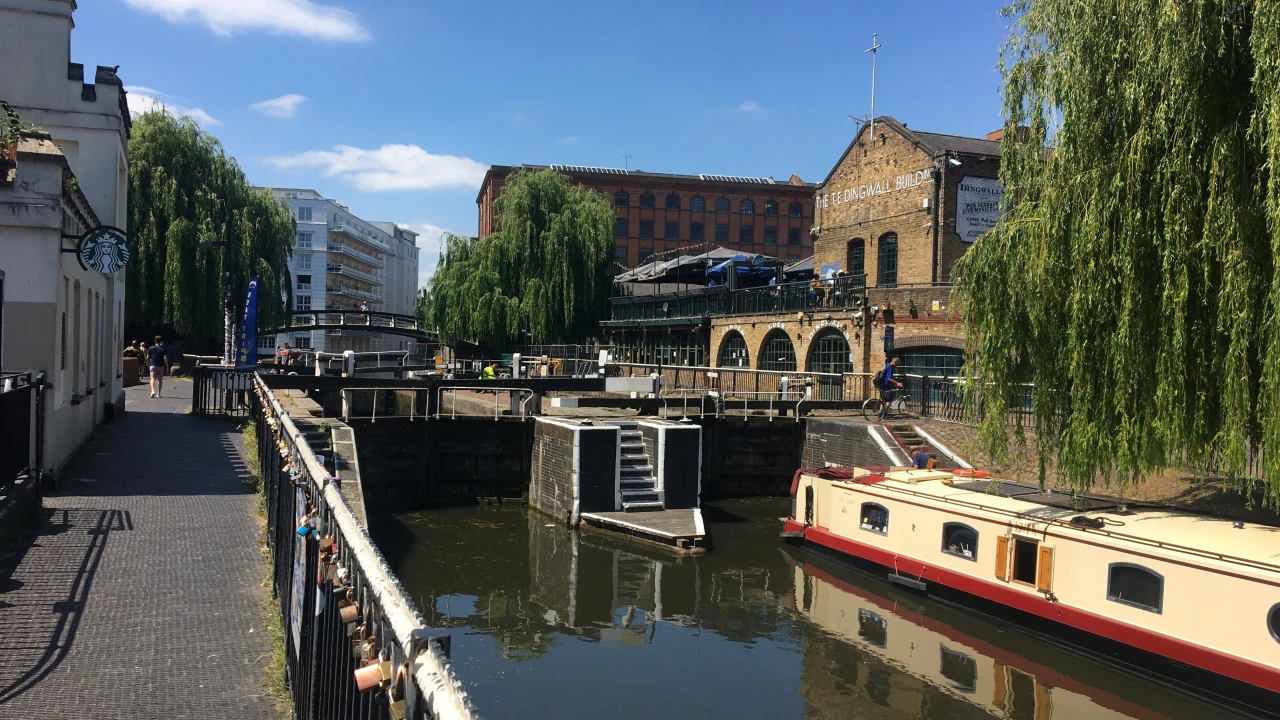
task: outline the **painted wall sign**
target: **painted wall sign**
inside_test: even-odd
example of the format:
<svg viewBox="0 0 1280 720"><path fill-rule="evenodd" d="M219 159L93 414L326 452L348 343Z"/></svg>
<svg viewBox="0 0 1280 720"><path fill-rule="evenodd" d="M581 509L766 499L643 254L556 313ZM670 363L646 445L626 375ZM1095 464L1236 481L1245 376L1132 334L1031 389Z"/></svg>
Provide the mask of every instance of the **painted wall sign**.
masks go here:
<svg viewBox="0 0 1280 720"><path fill-rule="evenodd" d="M982 234L994 227L1002 215L1000 204L1004 194L1003 186L998 179L966 176L961 179L957 189L957 204L956 227L961 239L966 242L973 242Z"/></svg>
<svg viewBox="0 0 1280 720"><path fill-rule="evenodd" d="M77 255L82 266L86 269L111 274L123 269L129 260L129 250L124 232L111 226L101 226L87 232L79 238L77 246Z"/></svg>
<svg viewBox="0 0 1280 720"><path fill-rule="evenodd" d="M815 196L816 205L823 208L871 198L897 191L914 188L926 183L931 183L933 179L932 170L919 170L890 178L885 178L836 191Z"/></svg>

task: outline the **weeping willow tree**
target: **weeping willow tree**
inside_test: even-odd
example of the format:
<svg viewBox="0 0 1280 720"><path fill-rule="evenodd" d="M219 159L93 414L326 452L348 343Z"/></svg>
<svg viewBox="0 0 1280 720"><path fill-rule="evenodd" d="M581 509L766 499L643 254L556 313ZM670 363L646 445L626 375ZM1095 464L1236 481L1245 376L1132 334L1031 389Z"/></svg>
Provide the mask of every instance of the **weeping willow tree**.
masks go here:
<svg viewBox="0 0 1280 720"><path fill-rule="evenodd" d="M422 297L422 312L427 326L435 328L444 341L467 340L491 349L505 349L519 342L524 331L534 343L572 342L596 336L612 290L614 213L605 198L591 190L570 184L567 178L549 169L535 172L519 171L509 176L496 205L500 229L480 241L450 235L429 287Z"/></svg>
<svg viewBox="0 0 1280 720"><path fill-rule="evenodd" d="M980 238L956 267L959 299L966 305L968 368L983 401L982 444L997 458L1007 456L1006 412L1019 384L1034 379L1033 412L1041 479L1055 460L1059 479L1080 490L1100 480L1125 485L1169 464L1198 463L1240 478L1250 457L1260 450L1269 506L1280 506L1280 281L1274 261L1280 248L1280 4L1271 0L1017 0L1005 11L1013 23L1001 60L1005 121L1001 171L1007 213L996 229Z"/></svg>
<svg viewBox="0 0 1280 720"><path fill-rule="evenodd" d="M220 347L224 331L223 272L230 272L233 303L243 303L250 276L259 276L259 328L284 326L292 294L287 265L295 237L295 224L288 210L267 192L254 190L233 158L226 157L218 140L201 129L194 121L159 111L143 114L134 120L130 139L129 198L129 240L131 257L126 276L126 326L139 329L172 322L173 329L206 349ZM200 244L226 241L226 254L221 247ZM235 307L237 321L243 307Z"/></svg>

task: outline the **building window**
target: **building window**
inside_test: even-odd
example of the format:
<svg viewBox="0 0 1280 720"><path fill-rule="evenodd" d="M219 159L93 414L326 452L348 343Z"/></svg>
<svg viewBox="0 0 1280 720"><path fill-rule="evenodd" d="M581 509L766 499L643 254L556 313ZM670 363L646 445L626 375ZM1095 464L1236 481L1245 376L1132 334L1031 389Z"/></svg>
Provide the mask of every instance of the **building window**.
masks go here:
<svg viewBox="0 0 1280 720"><path fill-rule="evenodd" d="M947 523L943 525L942 548L943 552L977 562L978 532L971 527L960 523Z"/></svg>
<svg viewBox="0 0 1280 720"><path fill-rule="evenodd" d="M787 241L789 245L801 245L801 232L799 228L789 228L787 236Z"/></svg>
<svg viewBox="0 0 1280 720"><path fill-rule="evenodd" d="M655 196L650 193L644 193L640 195L640 208L655 208Z"/></svg>
<svg viewBox="0 0 1280 720"><path fill-rule="evenodd" d="M849 241L846 250L846 266L850 275L857 277L865 274L865 242L862 238Z"/></svg>
<svg viewBox="0 0 1280 720"><path fill-rule="evenodd" d="M1159 614L1162 610L1163 576L1144 567L1128 563L1111 563L1108 572L1107 600L1125 604Z"/></svg>
<svg viewBox="0 0 1280 720"><path fill-rule="evenodd" d="M965 358L961 350L939 346L918 346L900 350L900 364L896 371L905 374L926 375L932 377L958 377Z"/></svg>
<svg viewBox="0 0 1280 720"><path fill-rule="evenodd" d="M875 503L863 503L861 506L861 528L868 531L886 535L888 526L889 512L885 507Z"/></svg>
<svg viewBox="0 0 1280 720"><path fill-rule="evenodd" d="M887 647L887 623L881 616L873 612L860 608L858 616L859 629L858 633L860 638L877 647L883 648Z"/></svg>
<svg viewBox="0 0 1280 720"><path fill-rule="evenodd" d="M309 333L305 334L294 335L294 348L299 349L311 349L311 337Z"/></svg>
<svg viewBox="0 0 1280 720"><path fill-rule="evenodd" d="M653 249L642 247L639 251L639 265L643 265L649 262L653 258L654 254Z"/></svg>
<svg viewBox="0 0 1280 720"><path fill-rule="evenodd" d="M311 309L311 295L295 295L295 307L297 311L304 312L309 312Z"/></svg>
<svg viewBox="0 0 1280 720"><path fill-rule="evenodd" d="M679 221L666 221L664 227L664 239L671 240L679 240Z"/></svg>
<svg viewBox="0 0 1280 720"><path fill-rule="evenodd" d="M898 281L898 239L895 233L888 233L880 237L878 247L878 266L877 285L883 287L895 287Z"/></svg>
<svg viewBox="0 0 1280 720"><path fill-rule="evenodd" d="M739 332L732 332L722 341L718 367L733 367L750 368L749 353L745 340Z"/></svg>
<svg viewBox="0 0 1280 720"><path fill-rule="evenodd" d="M311 270L312 257L311 253L300 253L295 256L297 261L297 268L300 270Z"/></svg>
<svg viewBox="0 0 1280 720"><path fill-rule="evenodd" d="M788 216L798 218L803 216L803 207L802 203L796 202L791 202L788 207Z"/></svg>
<svg viewBox="0 0 1280 720"><path fill-rule="evenodd" d="M740 201L739 208L740 206L740 214L749 215L754 214L755 204L753 200L745 199Z"/></svg>
<svg viewBox="0 0 1280 720"><path fill-rule="evenodd" d="M681 200L679 196L675 194L670 194L665 197L664 205L667 210L681 210Z"/></svg>
<svg viewBox="0 0 1280 720"><path fill-rule="evenodd" d="M690 210L700 212L705 210L705 202L704 198L697 196L690 199Z"/></svg>
<svg viewBox="0 0 1280 720"><path fill-rule="evenodd" d="M1273 638L1280 643L1280 602L1273 606L1269 612L1267 622L1269 630Z"/></svg>
<svg viewBox="0 0 1280 720"><path fill-rule="evenodd" d="M309 232L298 232L296 236L296 247L300 249L311 248L312 246L312 237L313 233Z"/></svg>
<svg viewBox="0 0 1280 720"><path fill-rule="evenodd" d="M300 275L296 276L297 290L301 291L303 290L311 290L311 275Z"/></svg>
<svg viewBox="0 0 1280 720"><path fill-rule="evenodd" d="M627 267L628 252L626 247L620 246L615 246L615 259L618 264L624 267Z"/></svg>
<svg viewBox="0 0 1280 720"><path fill-rule="evenodd" d="M976 661L971 657L963 653L940 646L940 673L950 681L953 688L965 693L975 693L978 675Z"/></svg>
<svg viewBox="0 0 1280 720"><path fill-rule="evenodd" d="M852 372L851 354L850 347L844 334L839 329L830 327L821 331L814 341L808 360L808 371L813 372L836 373Z"/></svg>
<svg viewBox="0 0 1280 720"><path fill-rule="evenodd" d="M614 195L614 201L615 207L625 207L629 206L629 194L626 192L616 192Z"/></svg>
<svg viewBox="0 0 1280 720"><path fill-rule="evenodd" d="M767 216L774 216L778 215L779 211L778 203L775 201L766 201L764 204L764 214Z"/></svg>
<svg viewBox="0 0 1280 720"><path fill-rule="evenodd" d="M690 228L691 232L690 235L692 241L699 242L704 241L704 227L703 223L691 223Z"/></svg>
<svg viewBox="0 0 1280 720"><path fill-rule="evenodd" d="M640 220L639 225L639 237L643 239L652 239L654 236L654 220Z"/></svg>
<svg viewBox="0 0 1280 720"><path fill-rule="evenodd" d="M764 244L777 244L777 227L764 227Z"/></svg>
<svg viewBox="0 0 1280 720"><path fill-rule="evenodd" d="M1013 564L1013 579L1018 582L1035 585L1037 577L1038 557L1039 547L1037 541L1014 537Z"/></svg>
<svg viewBox="0 0 1280 720"><path fill-rule="evenodd" d="M728 224L715 224L715 234L714 241L718 243L727 243L729 240L729 228Z"/></svg>
<svg viewBox="0 0 1280 720"><path fill-rule="evenodd" d="M754 242L754 227L751 225L740 225L739 232L739 243L744 244L750 244Z"/></svg>
<svg viewBox="0 0 1280 720"><path fill-rule="evenodd" d="M765 339L760 353L759 370L791 372L796 371L796 356L793 344L786 333L780 330L774 330Z"/></svg>
<svg viewBox="0 0 1280 720"><path fill-rule="evenodd" d="M728 213L730 205L728 198L718 198L715 202L715 212L720 213Z"/></svg>
<svg viewBox="0 0 1280 720"><path fill-rule="evenodd" d="M616 218L615 223L615 228L614 233L616 237L624 237L628 236L628 218Z"/></svg>
<svg viewBox="0 0 1280 720"><path fill-rule="evenodd" d="M312 207L297 207L297 221L312 221Z"/></svg>

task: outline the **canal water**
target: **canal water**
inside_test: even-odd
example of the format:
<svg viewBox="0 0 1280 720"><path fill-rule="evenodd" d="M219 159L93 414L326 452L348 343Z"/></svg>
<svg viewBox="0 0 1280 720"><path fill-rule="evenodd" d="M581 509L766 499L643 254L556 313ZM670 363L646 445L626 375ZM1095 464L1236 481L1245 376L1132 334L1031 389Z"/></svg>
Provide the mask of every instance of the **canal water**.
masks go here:
<svg viewBox="0 0 1280 720"><path fill-rule="evenodd" d="M778 540L779 518L788 513L789 500L771 498L720 502L703 509L713 547L703 558L683 558L590 531L573 532L526 508L508 505L424 511L374 519L377 542L432 625L452 629L452 659L485 718L607 718L614 720L665 718L871 718L1061 720L1084 718L1192 719L1238 717L1229 711L947 605L915 595Z"/></svg>

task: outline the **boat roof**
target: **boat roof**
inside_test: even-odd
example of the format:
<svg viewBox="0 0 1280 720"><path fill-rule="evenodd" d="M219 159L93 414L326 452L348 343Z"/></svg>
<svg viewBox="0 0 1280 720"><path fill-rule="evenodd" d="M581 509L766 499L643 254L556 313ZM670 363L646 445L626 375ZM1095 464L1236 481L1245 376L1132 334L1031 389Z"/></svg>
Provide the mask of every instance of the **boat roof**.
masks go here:
<svg viewBox="0 0 1280 720"><path fill-rule="evenodd" d="M1061 524L1084 533L1095 533L1224 561L1261 565L1271 572L1280 572L1280 527L1227 520L1207 515L1111 497L1046 490L1042 492L1038 486L995 479L971 479L958 477L949 472L892 468L854 468L850 478L831 478L834 482L855 483L889 491L908 493L1020 517L1026 520ZM1080 517L1103 520L1105 527L1093 528L1071 522Z"/></svg>

